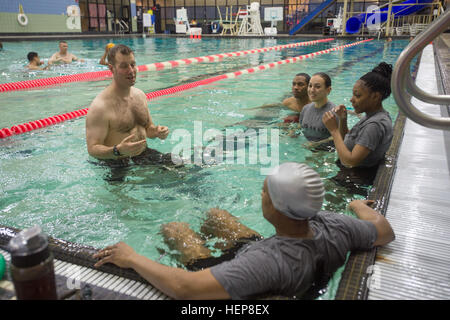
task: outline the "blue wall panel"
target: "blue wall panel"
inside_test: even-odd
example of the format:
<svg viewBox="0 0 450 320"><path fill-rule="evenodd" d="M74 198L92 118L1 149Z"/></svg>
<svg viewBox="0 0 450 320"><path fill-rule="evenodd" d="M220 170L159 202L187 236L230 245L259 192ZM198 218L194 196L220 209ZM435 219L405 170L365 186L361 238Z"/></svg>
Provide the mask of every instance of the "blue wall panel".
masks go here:
<svg viewBox="0 0 450 320"><path fill-rule="evenodd" d="M137 13L136 4L134 3L130 3L131 9L131 16L133 17L137 15Z"/></svg>
<svg viewBox="0 0 450 320"><path fill-rule="evenodd" d="M67 7L71 5L78 5L78 2L74 0L16 0L0 0L0 12L19 13L19 4L21 4L23 8L25 14L53 14L60 15L63 13L67 14Z"/></svg>

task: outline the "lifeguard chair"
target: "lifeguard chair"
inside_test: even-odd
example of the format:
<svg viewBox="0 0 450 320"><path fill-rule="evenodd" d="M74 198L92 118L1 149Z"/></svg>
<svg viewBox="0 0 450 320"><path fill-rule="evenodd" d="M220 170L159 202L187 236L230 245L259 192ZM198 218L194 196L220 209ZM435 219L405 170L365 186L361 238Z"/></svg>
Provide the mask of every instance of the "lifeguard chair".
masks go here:
<svg viewBox="0 0 450 320"><path fill-rule="evenodd" d="M238 35L263 35L263 31L260 20L260 6L259 2L252 2L251 4L246 6L246 14L240 11L239 17L242 17L242 22L239 29Z"/></svg>
<svg viewBox="0 0 450 320"><path fill-rule="evenodd" d="M192 28L190 27L187 15L187 11L183 6L181 9L177 9L176 12L177 16L176 20L174 17L174 20L176 28L176 33L184 33L187 35L201 35L202 31L201 28Z"/></svg>
<svg viewBox="0 0 450 320"><path fill-rule="evenodd" d="M219 23L222 27L222 30L221 35L223 35L227 33L227 31L229 31L231 35L235 35L237 32L236 27L237 25L238 13L234 21L233 20L232 7L231 5L229 12L228 9L230 8L226 7L225 18L225 20L222 19L220 8L217 5L217 9L219 14L219 19L220 19Z"/></svg>

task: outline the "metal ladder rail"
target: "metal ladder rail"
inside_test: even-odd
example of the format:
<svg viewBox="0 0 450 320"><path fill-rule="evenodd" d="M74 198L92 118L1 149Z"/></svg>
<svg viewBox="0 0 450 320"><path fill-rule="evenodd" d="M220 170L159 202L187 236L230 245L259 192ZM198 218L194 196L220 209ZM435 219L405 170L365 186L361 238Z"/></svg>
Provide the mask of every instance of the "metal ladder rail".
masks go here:
<svg viewBox="0 0 450 320"><path fill-rule="evenodd" d="M394 98L400 108L410 119L419 124L426 127L450 131L450 117L441 118L433 117L418 110L411 102L411 96L428 103L440 105L450 105L450 95L433 95L425 92L416 86L411 77L410 70L410 64L413 58L420 52L434 39L441 34L444 30L450 26L450 10L446 10L441 16L432 23L412 41L409 44L401 53L394 68L391 79L391 87Z"/></svg>
<svg viewBox="0 0 450 320"><path fill-rule="evenodd" d="M116 22L117 25L118 23L119 28L118 32L115 33L120 35L124 35L124 33L129 31L129 27L127 23L121 19L117 19Z"/></svg>

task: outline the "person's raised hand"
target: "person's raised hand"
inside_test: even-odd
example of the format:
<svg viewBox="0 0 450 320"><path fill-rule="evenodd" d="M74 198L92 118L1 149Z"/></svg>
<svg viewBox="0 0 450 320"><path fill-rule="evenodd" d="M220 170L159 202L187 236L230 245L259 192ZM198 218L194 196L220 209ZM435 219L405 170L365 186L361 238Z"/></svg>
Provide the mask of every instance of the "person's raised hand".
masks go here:
<svg viewBox="0 0 450 320"><path fill-rule="evenodd" d="M157 129L157 137L163 140L166 139L169 133L169 130L167 126L162 126L158 125L156 129Z"/></svg>
<svg viewBox="0 0 450 320"><path fill-rule="evenodd" d="M335 130L339 129L338 128L338 125L336 121L336 115L331 111L327 111L329 112L324 113L322 119L323 122L326 127L329 131L331 133Z"/></svg>
<svg viewBox="0 0 450 320"><path fill-rule="evenodd" d="M336 113L339 118L339 119L343 120L347 118L347 110L345 106L345 105L342 104L336 107L332 110Z"/></svg>

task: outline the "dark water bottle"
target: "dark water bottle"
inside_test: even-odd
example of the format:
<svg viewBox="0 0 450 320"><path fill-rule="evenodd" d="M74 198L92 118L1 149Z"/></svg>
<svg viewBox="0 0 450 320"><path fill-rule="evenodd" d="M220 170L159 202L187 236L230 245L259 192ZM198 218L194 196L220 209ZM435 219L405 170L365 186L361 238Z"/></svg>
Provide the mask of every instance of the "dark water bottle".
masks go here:
<svg viewBox="0 0 450 320"><path fill-rule="evenodd" d="M22 300L56 300L57 298L53 260L53 256L48 247L48 238L42 231L38 225L31 228L23 230L10 240L9 247L11 254L11 275L15 288L17 299Z"/></svg>

